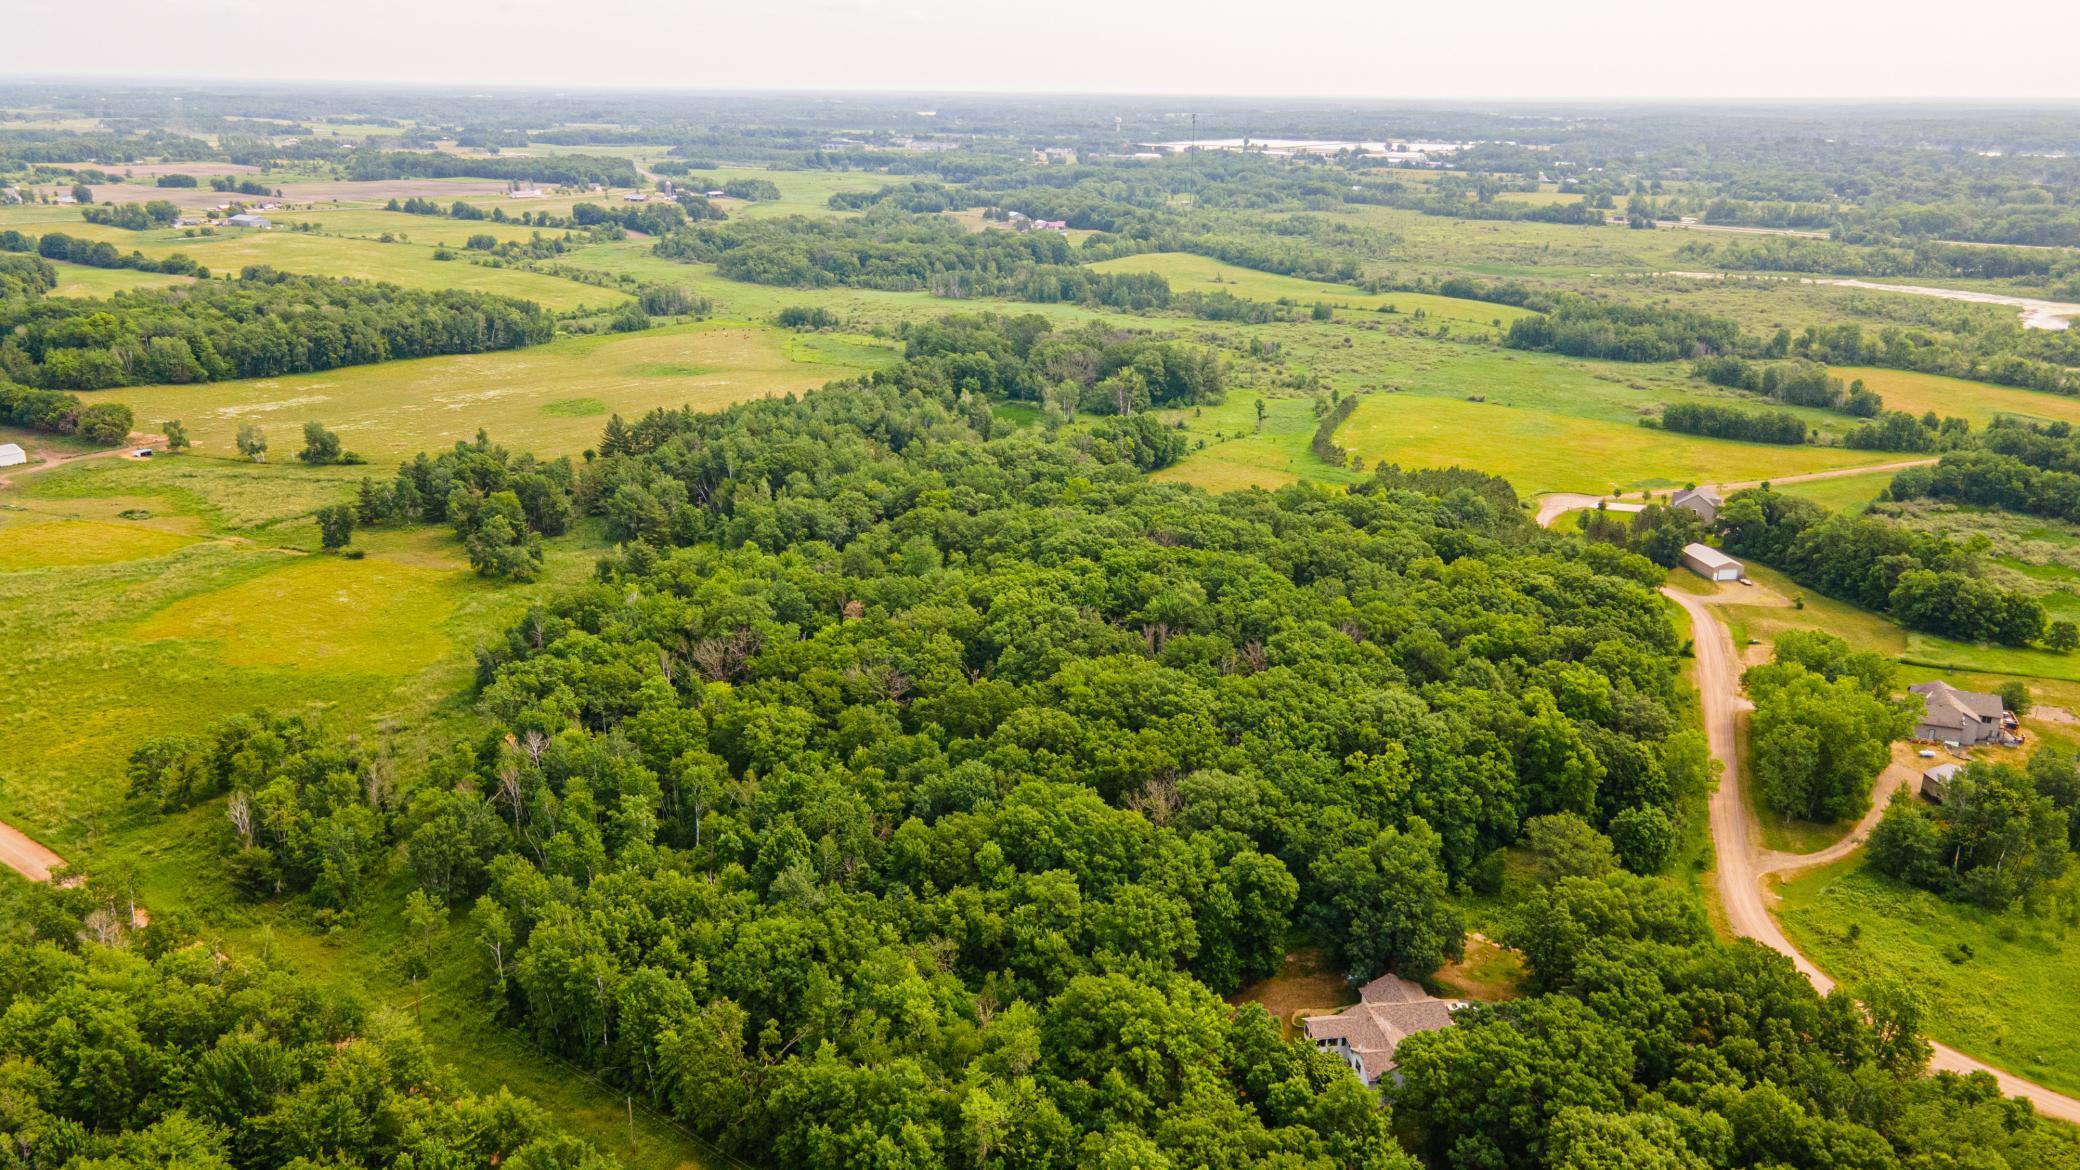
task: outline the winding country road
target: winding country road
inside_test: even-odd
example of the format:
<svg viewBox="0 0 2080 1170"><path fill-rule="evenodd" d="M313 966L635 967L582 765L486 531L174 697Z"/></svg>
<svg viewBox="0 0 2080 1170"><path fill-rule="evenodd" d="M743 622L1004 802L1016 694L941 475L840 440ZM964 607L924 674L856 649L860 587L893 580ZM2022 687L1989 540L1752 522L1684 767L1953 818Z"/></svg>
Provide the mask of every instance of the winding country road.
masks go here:
<svg viewBox="0 0 2080 1170"><path fill-rule="evenodd" d="M1884 472L1894 472L1914 467L1931 465L1937 462L1934 457L1802 473L1761 480L1729 482L1700 486L1722 496L1738 490L1760 486L1764 482L1776 485L1823 480ZM1554 520L1569 511L1595 507L1611 497L1594 494L1554 492L1539 496L1535 522L1542 527L1549 527Z"/></svg>
<svg viewBox="0 0 2080 1170"><path fill-rule="evenodd" d="M1858 845L1882 812L1882 803L1912 772L1893 766L1879 779L1879 800L1853 831L1827 849L1811 855L1763 854L1756 845L1741 794L1741 770L1736 737L1737 713L1749 705L1739 692L1739 661L1726 626L1701 597L1665 586L1662 592L1685 610L1692 623L1697 680L1710 750L1723 766L1723 776L1711 800L1709 821L1716 858L1717 891L1731 931L1786 955L1823 995L1836 983L1791 944L1769 912L1761 882L1770 873L1806 868L1844 857ZM1960 1073L1985 1072L1992 1075L2005 1095L2028 1099L2041 1114L2080 1125L2080 1101L1980 1062L1942 1044L1932 1042L1931 1069Z"/></svg>

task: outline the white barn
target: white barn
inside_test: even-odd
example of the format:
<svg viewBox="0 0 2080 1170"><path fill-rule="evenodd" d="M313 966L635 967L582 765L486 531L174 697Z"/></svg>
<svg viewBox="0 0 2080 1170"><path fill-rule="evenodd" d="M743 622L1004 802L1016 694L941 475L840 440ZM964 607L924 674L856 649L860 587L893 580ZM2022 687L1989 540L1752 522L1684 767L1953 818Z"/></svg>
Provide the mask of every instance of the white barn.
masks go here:
<svg viewBox="0 0 2080 1170"><path fill-rule="evenodd" d="M0 444L0 467L6 467L22 465L28 462L26 454L20 444L10 443Z"/></svg>
<svg viewBox="0 0 2080 1170"><path fill-rule="evenodd" d="M1746 574L1740 562L1718 550L1701 543L1692 543L1685 546L1682 555L1684 565L1707 580L1718 581L1738 581Z"/></svg>

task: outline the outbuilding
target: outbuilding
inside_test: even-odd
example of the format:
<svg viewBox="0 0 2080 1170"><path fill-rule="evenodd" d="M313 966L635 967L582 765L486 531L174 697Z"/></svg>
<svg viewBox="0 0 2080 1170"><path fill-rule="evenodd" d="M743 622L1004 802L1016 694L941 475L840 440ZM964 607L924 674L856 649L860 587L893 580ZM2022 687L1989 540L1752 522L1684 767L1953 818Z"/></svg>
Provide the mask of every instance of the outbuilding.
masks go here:
<svg viewBox="0 0 2080 1170"><path fill-rule="evenodd" d="M1922 774L1920 792L1924 799L1936 804L1942 804L1945 799L1949 782L1962 770L1961 765L1954 763L1946 763L1926 770Z"/></svg>
<svg viewBox="0 0 2080 1170"><path fill-rule="evenodd" d="M251 214L242 213L229 216L223 222L229 226L264 229L271 228L271 221L265 217Z"/></svg>
<svg viewBox="0 0 2080 1170"><path fill-rule="evenodd" d="M1692 543L1684 547L1682 555L1683 564L1701 577L1714 581L1738 581L1745 576L1744 566L1740 562L1718 550L1701 543Z"/></svg>
<svg viewBox="0 0 2080 1170"><path fill-rule="evenodd" d="M0 467L20 466L27 463L28 459L24 450L19 444L11 443L0 444Z"/></svg>

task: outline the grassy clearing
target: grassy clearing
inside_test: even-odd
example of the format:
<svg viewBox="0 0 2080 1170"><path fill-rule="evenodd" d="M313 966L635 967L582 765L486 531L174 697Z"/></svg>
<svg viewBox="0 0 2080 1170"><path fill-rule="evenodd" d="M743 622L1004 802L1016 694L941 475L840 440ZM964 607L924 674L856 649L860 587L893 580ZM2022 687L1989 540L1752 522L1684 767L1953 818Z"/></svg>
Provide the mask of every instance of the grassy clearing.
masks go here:
<svg viewBox="0 0 2080 1170"><path fill-rule="evenodd" d="M1784 484L1775 489L1785 494L1812 500L1831 510L1858 513L1877 498L1890 484L1897 472L1886 471Z"/></svg>
<svg viewBox="0 0 2080 1170"><path fill-rule="evenodd" d="M1290 1037L1298 1031L1297 1021L1306 1015L1330 1014L1359 1001L1358 989L1334 966L1326 953L1317 946L1299 946L1285 954L1279 973L1245 988L1228 998L1232 1005L1258 1004L1280 1021L1285 1035Z"/></svg>
<svg viewBox="0 0 2080 1170"><path fill-rule="evenodd" d="M740 401L809 389L896 360L897 353L856 338L801 340L764 326L708 322L625 334L570 337L523 350L429 358L339 369L311 375L182 386L134 387L115 392L145 419L179 418L187 423L199 453L228 454L241 424L256 423L268 432L277 461L292 458L305 420L318 419L341 434L347 447L370 459L388 459L471 439L481 426L507 447L548 455L574 454L596 443L602 421L597 406L632 417L655 407L715 409Z"/></svg>
<svg viewBox="0 0 2080 1170"><path fill-rule="evenodd" d="M402 968L407 939L398 913L409 878L395 873L342 928L322 932L294 906L247 904L224 880L220 851L226 830L221 801L162 818L125 800L123 766L130 751L148 735L202 731L226 715L259 707L316 711L335 727L375 735L408 758L435 742L466 740L476 727L466 695L472 645L512 622L539 593L584 578L599 544L585 534L551 542L546 580L535 586L499 586L470 575L451 535L440 529L363 532L361 561L281 551L270 542L315 542L307 511L346 492L347 470L237 464L190 457L139 462L104 460L39 474L6 494L0 517L0 641L10 652L0 676L0 741L9 745L0 816L30 831L76 862L121 858L137 864L144 902L158 911L184 910L232 953L277 955L309 978L412 1015L461 1080L480 1091L508 1085L617 1158L644 1170L675 1170L705 1162L697 1144L647 1111L531 1047L495 1017L483 992L482 960L461 917L437 948L431 978L414 983ZM90 562L49 553L93 531L98 555ZM128 535L111 540L99 533L124 526Z"/></svg>
<svg viewBox="0 0 2080 1170"><path fill-rule="evenodd" d="M1310 442L1319 422L1310 397L1263 397L1266 415L1260 429L1255 415L1256 394L1246 388L1233 390L1223 404L1160 413L1164 422L1182 422L1195 447L1184 460L1155 474L1157 480L1190 483L1214 492L1253 487L1273 488L1305 479L1322 483L1356 482L1360 474L1325 462L1313 453Z"/></svg>
<svg viewBox="0 0 2080 1170"><path fill-rule="evenodd" d="M1932 1036L1974 1056L2066 1093L2080 1092L2080 1049L2073 1046L2071 1022L2080 1011L2080 945L2067 922L2033 917L2020 912L1995 915L1893 884L1865 868L1859 853L1840 863L1817 869L1783 885L1778 916L1792 942L1847 986L1882 974L1905 978L1925 997L1925 1027ZM1970 947L1971 957L1959 963L1946 956L1960 944Z"/></svg>
<svg viewBox="0 0 2080 1170"><path fill-rule="evenodd" d="M459 289L508 295L530 300L557 311L588 307L612 308L630 299L625 293L522 270L473 264L464 255L448 261L435 260L432 243L380 243L371 240L279 230L240 229L188 237L177 231L130 232L83 223L81 232L66 228L67 233L111 240L126 251L134 250L156 260L179 252L210 268L213 274L231 275L248 266L265 265L291 273L385 281L412 288ZM434 239L450 221L399 214L400 219L425 222L429 229L422 238ZM447 232L459 242L469 232Z"/></svg>
<svg viewBox="0 0 2080 1170"><path fill-rule="evenodd" d="M1835 367L1831 373L1846 380L1862 379L1868 388L1883 396L1886 408L1904 410L1919 415L1933 409L1938 415L1964 417L1977 428L1998 416L2007 415L2042 421L2080 422L2080 399L1916 372L1870 367Z"/></svg>
<svg viewBox="0 0 2080 1170"><path fill-rule="evenodd" d="M1368 398L1337 434L1343 447L1362 453L1368 463L1382 460L1406 466L1476 468L1508 478L1521 493L1679 488L1688 483L1747 480L1878 462L1884 455L1816 447L1782 447L1689 436L1605 420L1569 416L1512 404L1398 394Z"/></svg>
<svg viewBox="0 0 2080 1170"><path fill-rule="evenodd" d="M370 208L321 206L307 210L295 210L278 213L282 223L316 222L326 234L375 240L385 233L420 244L442 244L459 249L471 235L487 234L502 242L525 242L537 233L547 238L576 237L576 232L485 220L463 220ZM510 200L494 200L493 205L506 207L508 215L517 215ZM530 210L526 201L521 201L523 210Z"/></svg>
<svg viewBox="0 0 2080 1170"><path fill-rule="evenodd" d="M1269 302L1284 299L1303 304L1325 301L1336 307L1356 311L1375 312L1390 308L1412 317L1419 311L1427 318L1474 325L1490 331L1531 313L1524 309L1456 298L1404 292L1368 294L1348 286L1257 271L1191 254L1170 252L1123 257L1090 265L1096 272L1153 273L1165 277L1175 291L1226 292L1243 298Z"/></svg>
<svg viewBox="0 0 2080 1170"><path fill-rule="evenodd" d="M128 269L103 269L53 260L52 265L58 272L59 282L49 295L59 297L104 298L118 292L141 288L161 288L194 283L194 277L144 272Z"/></svg>

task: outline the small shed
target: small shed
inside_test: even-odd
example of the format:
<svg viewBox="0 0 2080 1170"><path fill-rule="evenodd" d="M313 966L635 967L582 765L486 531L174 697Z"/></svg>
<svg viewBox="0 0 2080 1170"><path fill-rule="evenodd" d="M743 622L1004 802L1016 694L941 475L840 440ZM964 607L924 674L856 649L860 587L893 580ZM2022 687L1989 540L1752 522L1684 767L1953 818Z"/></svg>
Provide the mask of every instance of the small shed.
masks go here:
<svg viewBox="0 0 2080 1170"><path fill-rule="evenodd" d="M1922 774L1920 792L1924 799L1936 804L1943 804L1947 792L1947 787L1952 778L1961 770L1961 765L1954 763L1947 763L1925 770Z"/></svg>
<svg viewBox="0 0 2080 1170"><path fill-rule="evenodd" d="M1740 562L1718 550L1701 543L1691 543L1683 548L1682 561L1685 566L1705 579L1715 581L1737 581L1745 576L1744 566Z"/></svg>
<svg viewBox="0 0 2080 1170"><path fill-rule="evenodd" d="M19 444L11 443L0 444L0 467L20 466L28 462L27 456L23 448Z"/></svg>

